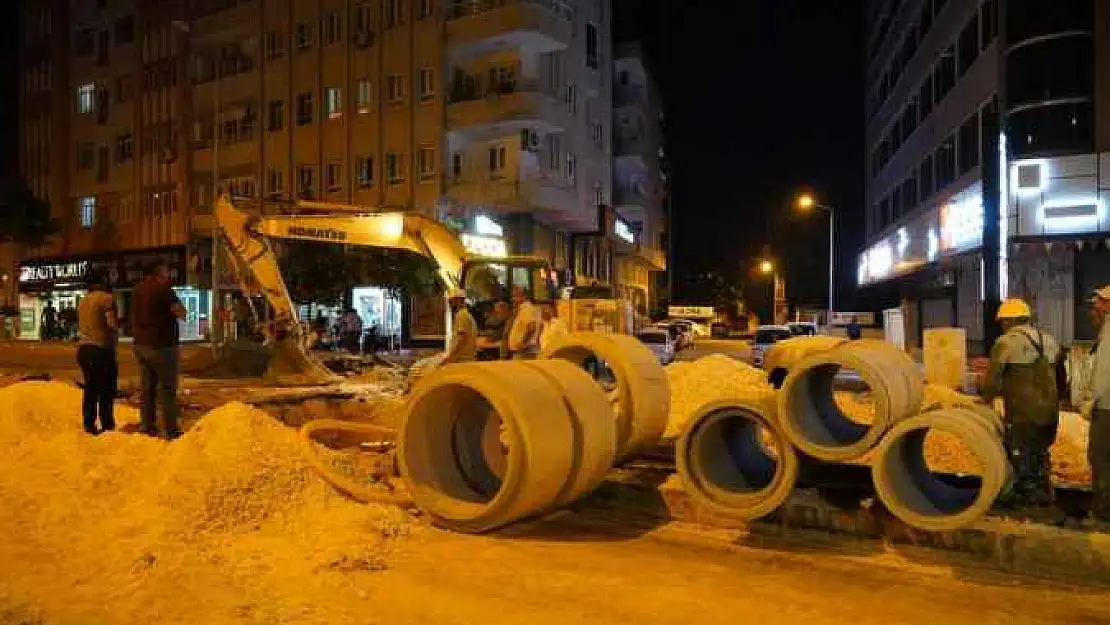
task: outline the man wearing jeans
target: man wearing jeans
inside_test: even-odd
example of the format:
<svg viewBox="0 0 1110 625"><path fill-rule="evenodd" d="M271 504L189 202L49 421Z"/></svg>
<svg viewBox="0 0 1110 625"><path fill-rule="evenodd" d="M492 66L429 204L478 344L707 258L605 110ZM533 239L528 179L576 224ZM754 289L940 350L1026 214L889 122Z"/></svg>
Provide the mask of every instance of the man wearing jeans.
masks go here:
<svg viewBox="0 0 1110 625"><path fill-rule="evenodd" d="M141 372L141 433L157 436L156 401L161 404L163 415L163 433L170 441L182 435L178 423L179 413L176 396L179 352L178 343L178 321L186 312L172 289L169 269L165 262L155 262L146 268L144 281L134 290L132 297L131 318L134 350Z"/></svg>

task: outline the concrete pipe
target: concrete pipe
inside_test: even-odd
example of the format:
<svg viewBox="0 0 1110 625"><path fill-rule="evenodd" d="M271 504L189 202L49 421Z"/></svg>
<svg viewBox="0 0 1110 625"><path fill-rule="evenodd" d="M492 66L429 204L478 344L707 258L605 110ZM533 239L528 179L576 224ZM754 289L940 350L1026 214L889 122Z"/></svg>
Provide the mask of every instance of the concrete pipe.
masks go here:
<svg viewBox="0 0 1110 625"><path fill-rule="evenodd" d="M813 354L796 363L784 382L778 400L778 417L790 442L803 452L817 459L832 462L840 462L857 458L873 448L884 433L895 423L917 413L924 388L919 370L908 356L903 357L895 347L886 348L881 342L856 341L843 344L829 351ZM855 370L870 389L875 411L873 422L866 424L851 420L837 404L834 384L836 376L843 369Z"/></svg>
<svg viewBox="0 0 1110 625"><path fill-rule="evenodd" d="M763 404L724 399L704 405L689 421L676 444L676 464L691 499L704 509L724 518L746 521L763 517L778 509L787 499L795 485L799 470L798 456L774 418L772 401Z"/></svg>
<svg viewBox="0 0 1110 625"><path fill-rule="evenodd" d="M482 533L546 511L567 492L575 470L576 453L572 420L562 393L546 375L520 362L449 364L429 374L414 389L405 408L403 421L398 437L398 458L401 474L408 483L413 501L439 526L464 533ZM489 430L491 421L497 421L507 452L501 456L505 464L500 478L492 471L487 460L491 451L483 448L483 437Z"/></svg>
<svg viewBox="0 0 1110 625"><path fill-rule="evenodd" d="M872 477L878 497L892 514L910 526L929 531L947 531L966 527L980 518L987 512L1009 481L1010 467L1002 441L1000 428L982 412L961 408L950 408L926 412L896 424L883 438L872 461ZM944 433L958 440L981 464L981 476L951 476L930 471L926 459L926 436L930 431Z"/></svg>
<svg viewBox="0 0 1110 625"><path fill-rule="evenodd" d="M612 372L613 382L606 390L610 392L617 429L617 462L623 461L636 453L650 449L657 445L666 429L670 408L670 391L667 377L656 356L644 345L631 336L588 332L575 332L544 348L540 358L565 360L584 368L591 357L600 360Z"/></svg>

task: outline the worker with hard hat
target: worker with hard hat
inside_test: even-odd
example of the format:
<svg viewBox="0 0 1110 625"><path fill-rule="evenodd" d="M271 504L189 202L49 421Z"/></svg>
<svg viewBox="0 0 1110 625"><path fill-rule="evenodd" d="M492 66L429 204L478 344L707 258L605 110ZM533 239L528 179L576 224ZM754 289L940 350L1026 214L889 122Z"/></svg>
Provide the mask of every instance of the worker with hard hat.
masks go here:
<svg viewBox="0 0 1110 625"><path fill-rule="evenodd" d="M1110 528L1110 322L1110 284L1095 290L1089 301L1092 321L1100 333L1092 350L1094 363L1088 387L1082 394L1085 400L1080 408L1084 416L1090 420L1088 457L1092 472L1092 499L1091 514L1093 522L1101 528Z"/></svg>
<svg viewBox="0 0 1110 625"><path fill-rule="evenodd" d="M460 289L453 289L448 294L448 301L453 314L452 329L452 337L442 363L444 364L476 361L478 332L477 325L466 304L466 293Z"/></svg>
<svg viewBox="0 0 1110 625"><path fill-rule="evenodd" d="M1052 505L1054 498L1050 475L1051 468L1049 450L1055 439L1059 417L1059 389L1057 383L1057 365L1061 351L1054 338L1031 324L1032 313L1029 305L1019 299L1006 299L996 315L1004 333L993 346L988 370L981 390L983 398L988 403L1001 396L1004 408L1004 440L1013 470L1013 485L1004 501L1016 507L1038 507Z"/></svg>

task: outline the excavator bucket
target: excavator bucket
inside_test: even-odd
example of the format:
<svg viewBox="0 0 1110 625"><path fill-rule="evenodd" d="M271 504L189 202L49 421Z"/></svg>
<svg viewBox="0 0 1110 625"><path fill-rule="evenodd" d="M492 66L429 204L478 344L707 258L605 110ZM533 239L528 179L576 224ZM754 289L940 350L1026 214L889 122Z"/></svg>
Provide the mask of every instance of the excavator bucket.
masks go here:
<svg viewBox="0 0 1110 625"><path fill-rule="evenodd" d="M329 370L316 358L300 346L298 339L286 339L267 346L253 341L239 340L222 345L214 356L211 352L202 352L183 364L183 371L192 376L209 379L262 378L265 383L284 386L325 385L337 382L340 378Z"/></svg>
<svg viewBox="0 0 1110 625"><path fill-rule="evenodd" d="M304 348L298 337L282 340L268 347L269 356L264 378L267 383L286 385L322 385L337 382L340 378L329 370L316 358Z"/></svg>

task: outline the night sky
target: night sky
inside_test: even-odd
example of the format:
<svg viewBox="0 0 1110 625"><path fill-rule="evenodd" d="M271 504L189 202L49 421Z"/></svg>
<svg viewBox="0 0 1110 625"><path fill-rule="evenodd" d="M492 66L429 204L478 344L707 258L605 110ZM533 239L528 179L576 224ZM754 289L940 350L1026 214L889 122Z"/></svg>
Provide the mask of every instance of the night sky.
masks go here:
<svg viewBox="0 0 1110 625"><path fill-rule="evenodd" d="M838 308L845 310L854 295L856 252L863 242L863 3L810 0L616 0L617 38L640 38L646 43L665 106L672 174L677 300L695 294L687 285L690 274L730 267L746 273L766 243L783 267L790 300L823 305L827 291L828 219L820 215L800 218L789 204L796 189L810 188L826 203L838 208Z"/></svg>
<svg viewBox="0 0 1110 625"><path fill-rule="evenodd" d="M823 304L827 285L827 219L818 216L799 218L789 206L794 191L809 187L838 210L840 309L852 303L856 254L863 240L863 32L862 3L813 0L614 0L617 39L639 37L645 42L664 102L671 162L678 297L689 296L688 277L696 273L723 269L746 273L767 243L782 266L792 302ZM0 45L4 82L0 88L0 166L5 172L17 167L18 38L11 25ZM19 2L8 2L0 7L5 24L17 25Z"/></svg>

